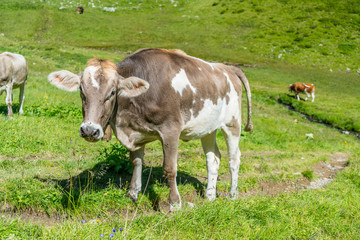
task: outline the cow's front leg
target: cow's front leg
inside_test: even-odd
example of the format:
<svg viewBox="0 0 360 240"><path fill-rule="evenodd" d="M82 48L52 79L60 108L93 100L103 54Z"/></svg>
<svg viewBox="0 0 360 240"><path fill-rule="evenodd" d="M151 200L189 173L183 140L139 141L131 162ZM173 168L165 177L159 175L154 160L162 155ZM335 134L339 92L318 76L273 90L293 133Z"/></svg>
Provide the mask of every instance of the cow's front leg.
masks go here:
<svg viewBox="0 0 360 240"><path fill-rule="evenodd" d="M142 163L144 155L144 146L139 149L133 152L130 152L130 159L133 165L133 173L132 178L130 184L130 188L128 192L128 196L134 201L137 201L138 197L138 193L141 191L142 180L141 182L142 172Z"/></svg>
<svg viewBox="0 0 360 240"><path fill-rule="evenodd" d="M314 92L311 93L312 98L312 102L314 102L315 96Z"/></svg>
<svg viewBox="0 0 360 240"><path fill-rule="evenodd" d="M299 95L300 94L296 93L296 97L298 101L300 100Z"/></svg>
<svg viewBox="0 0 360 240"><path fill-rule="evenodd" d="M306 102L307 100L310 96L308 92L305 90L305 92L307 96L305 99Z"/></svg>
<svg viewBox="0 0 360 240"><path fill-rule="evenodd" d="M177 188L176 178L177 174L177 160L178 150L179 134L175 134L172 132L162 137L162 142L164 158L163 167L163 172L168 182L170 190L169 200L170 204L170 211L175 211L181 208L181 200L180 195Z"/></svg>

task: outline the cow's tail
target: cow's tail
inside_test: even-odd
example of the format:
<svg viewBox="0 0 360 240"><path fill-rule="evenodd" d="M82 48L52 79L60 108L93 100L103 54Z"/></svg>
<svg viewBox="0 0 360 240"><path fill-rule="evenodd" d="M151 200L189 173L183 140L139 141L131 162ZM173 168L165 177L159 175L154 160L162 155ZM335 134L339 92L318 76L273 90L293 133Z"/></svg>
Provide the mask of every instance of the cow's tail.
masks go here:
<svg viewBox="0 0 360 240"><path fill-rule="evenodd" d="M236 67L232 66L232 68L235 73L239 78L244 86L244 87L246 91L247 99L247 107L248 117L246 125L244 130L250 132L254 131L253 130L253 124L251 120L251 95L250 86L248 80L243 71Z"/></svg>

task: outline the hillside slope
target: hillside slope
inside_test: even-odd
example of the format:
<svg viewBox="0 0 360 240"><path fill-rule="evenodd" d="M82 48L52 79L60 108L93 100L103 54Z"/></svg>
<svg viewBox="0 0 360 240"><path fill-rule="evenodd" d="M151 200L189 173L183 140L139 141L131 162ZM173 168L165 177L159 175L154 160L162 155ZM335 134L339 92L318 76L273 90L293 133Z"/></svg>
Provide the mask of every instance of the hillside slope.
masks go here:
<svg viewBox="0 0 360 240"><path fill-rule="evenodd" d="M45 43L49 42L81 47L112 49L126 51L146 47L180 48L188 52L210 60L248 63L285 62L298 65L318 67L332 71L336 70L357 72L360 67L359 31L360 18L358 1L354 0L342 1L340 5L336 0L305 0L301 1L289 0L241 0L237 1L225 0L199 0L191 1L187 0L131 1L100 0L96 1L69 1L61 0L43 1L3 0L0 4L2 10L0 31L7 37ZM85 14L75 17L76 5L85 7ZM13 11L18 11L15 16Z"/></svg>

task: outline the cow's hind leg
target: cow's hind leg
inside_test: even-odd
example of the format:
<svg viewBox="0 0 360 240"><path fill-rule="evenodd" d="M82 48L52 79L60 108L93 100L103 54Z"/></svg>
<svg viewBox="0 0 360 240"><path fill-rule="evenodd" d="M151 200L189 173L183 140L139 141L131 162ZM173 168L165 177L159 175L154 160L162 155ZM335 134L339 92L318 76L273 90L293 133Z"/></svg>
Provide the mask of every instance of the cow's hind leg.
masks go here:
<svg viewBox="0 0 360 240"><path fill-rule="evenodd" d="M13 87L12 84L8 84L6 88L7 95L6 96L6 104L8 108L8 115L11 119L13 117L12 104L12 91Z"/></svg>
<svg viewBox="0 0 360 240"><path fill-rule="evenodd" d="M181 208L181 200L180 195L178 191L176 179L177 173L177 168L178 146L179 138L180 134L175 131L167 131L167 133L162 133L161 139L163 150L164 157L163 166L163 171L164 175L168 182L170 190L169 200L170 204L170 211L175 211Z"/></svg>
<svg viewBox="0 0 360 240"><path fill-rule="evenodd" d="M130 152L130 159L133 165L133 173L132 178L130 184L130 188L127 194L134 202L138 199L138 194L141 190L142 180L141 182L142 172L142 163L144 155L144 145L143 147L133 152Z"/></svg>
<svg viewBox="0 0 360 240"><path fill-rule="evenodd" d="M206 160L208 176L208 183L206 193L207 198L210 200L214 200L216 196L216 184L218 176L218 172L220 163L221 155L216 143L216 131L214 131L214 132L202 138L201 141L204 152L206 156Z"/></svg>
<svg viewBox="0 0 360 240"><path fill-rule="evenodd" d="M222 131L226 141L228 149L228 155L229 161L228 159L229 168L231 175L231 181L230 198L234 199L238 197L238 187L237 189L238 181L238 175L240 164L240 159L241 153L239 148L239 144L241 128L240 121L235 121L230 125L228 125L222 128Z"/></svg>
<svg viewBox="0 0 360 240"><path fill-rule="evenodd" d="M23 106L25 95L24 97L25 86L26 82L24 82L24 83L20 85L19 101L20 105L19 112L19 114L23 114Z"/></svg>

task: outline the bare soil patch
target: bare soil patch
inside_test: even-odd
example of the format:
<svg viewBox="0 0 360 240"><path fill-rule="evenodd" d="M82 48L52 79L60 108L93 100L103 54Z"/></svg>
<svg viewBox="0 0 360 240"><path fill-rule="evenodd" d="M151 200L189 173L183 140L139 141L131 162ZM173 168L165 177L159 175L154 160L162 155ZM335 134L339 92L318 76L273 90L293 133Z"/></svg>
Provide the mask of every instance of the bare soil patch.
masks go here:
<svg viewBox="0 0 360 240"><path fill-rule="evenodd" d="M244 197L258 195L277 195L283 193L300 191L308 189L316 189L323 188L327 185L333 181L337 173L343 170L348 165L348 161L349 155L341 153L335 153L329 157L329 162L320 162L312 166L310 169L314 171L315 179L311 181L303 176L295 181L288 181L272 182L268 181L260 182L258 188L250 190L246 192L240 192L240 197ZM296 175L303 175L300 173L293 173Z"/></svg>
<svg viewBox="0 0 360 240"><path fill-rule="evenodd" d="M12 219L16 218L22 221L27 222L33 223L41 225L52 226L60 223L68 219L68 216L64 215L55 216L50 216L46 213L44 212L34 211L30 209L31 210L13 210L8 206L2 206L0 209L1 209L1 213L0 217L8 218Z"/></svg>

